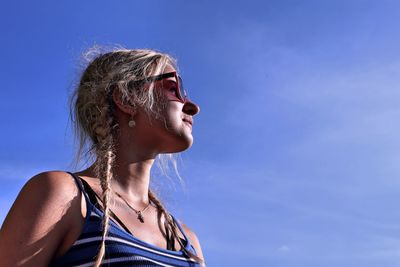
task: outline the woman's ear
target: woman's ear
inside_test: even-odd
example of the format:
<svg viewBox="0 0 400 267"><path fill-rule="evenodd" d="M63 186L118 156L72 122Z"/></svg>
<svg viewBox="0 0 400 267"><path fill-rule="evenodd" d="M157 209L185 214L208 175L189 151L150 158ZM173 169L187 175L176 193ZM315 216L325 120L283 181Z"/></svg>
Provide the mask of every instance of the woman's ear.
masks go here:
<svg viewBox="0 0 400 267"><path fill-rule="evenodd" d="M128 114L131 116L135 115L136 112L135 111L134 107L133 107L124 101L123 101L121 92L117 89L114 89L112 93L112 97L115 104L118 108L118 109L124 113Z"/></svg>

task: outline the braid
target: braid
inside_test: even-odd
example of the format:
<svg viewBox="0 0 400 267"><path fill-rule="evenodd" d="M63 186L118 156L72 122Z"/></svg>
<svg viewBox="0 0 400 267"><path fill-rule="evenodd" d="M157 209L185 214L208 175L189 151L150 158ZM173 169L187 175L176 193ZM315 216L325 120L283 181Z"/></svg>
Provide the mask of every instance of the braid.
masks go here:
<svg viewBox="0 0 400 267"><path fill-rule="evenodd" d="M149 194L149 199L156 205L158 212L158 222L160 226L161 224L161 217L164 216L165 220L164 225L165 229L165 233L163 230L163 233L167 240L167 244L172 244L173 249L175 246L175 239L179 244L184 253L190 258L202 263L203 261L202 259L193 253L187 250L181 239L178 234L178 228L175 222L175 221L170 214L166 209L160 200L156 197L155 193L150 190L149 189L148 196Z"/></svg>
<svg viewBox="0 0 400 267"><path fill-rule="evenodd" d="M111 189L110 184L112 177L111 167L114 160L114 155L111 150L107 152L105 161L107 161L106 165L106 169L103 175L99 175L100 179L100 182L103 194L103 200L102 198L103 205L103 209L104 215L102 221L103 232L102 235L102 241L100 247L99 253L97 256L95 266L96 267L100 266L102 260L105 254L105 239L107 235L109 225L110 211L109 206Z"/></svg>
<svg viewBox="0 0 400 267"><path fill-rule="evenodd" d="M105 104L99 113L105 117L103 121L105 125L94 125L95 129L94 130L97 135L97 142L95 145L95 150L97 157L94 170L97 177L99 177L102 193L103 210L104 216L102 220L102 239L98 255L94 266L99 267L105 254L105 241L109 227L110 213L109 205L111 192L111 181L113 178L113 166L115 159L113 135L113 128L114 120L109 105Z"/></svg>

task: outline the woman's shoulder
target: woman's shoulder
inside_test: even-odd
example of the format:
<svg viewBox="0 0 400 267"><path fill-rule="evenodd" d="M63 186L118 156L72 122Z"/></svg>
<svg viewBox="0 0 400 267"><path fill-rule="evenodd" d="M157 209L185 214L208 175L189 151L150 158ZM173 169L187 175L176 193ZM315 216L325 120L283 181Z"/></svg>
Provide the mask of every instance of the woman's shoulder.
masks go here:
<svg viewBox="0 0 400 267"><path fill-rule="evenodd" d="M12 212L15 205L18 209L20 213L29 212L35 210L46 217L46 221L51 223L57 214L61 216L58 220L66 221L70 216L69 210L80 207L80 193L74 178L69 173L62 171L47 171L37 174L28 180L21 190L11 210ZM44 215L49 213L49 216Z"/></svg>
<svg viewBox="0 0 400 267"><path fill-rule="evenodd" d="M199 240L195 232L192 230L185 224L180 221L179 220L179 224L183 227L182 228L196 252L197 256L204 259L204 258Z"/></svg>
<svg viewBox="0 0 400 267"><path fill-rule="evenodd" d="M43 197L39 198L43 201L45 201L50 198L54 201L59 200L65 202L66 200L74 198L78 193L78 189L76 183L73 178L69 173L62 171L47 171L38 174L29 179L22 189L20 194L31 195L39 195Z"/></svg>
<svg viewBox="0 0 400 267"><path fill-rule="evenodd" d="M55 170L51 170L49 171L45 171L37 174L30 178L27 183L35 182L48 184L50 185L55 183L56 181L58 185L66 183L67 184L72 181L73 182L74 180L70 173L69 173L65 171Z"/></svg>
<svg viewBox="0 0 400 267"><path fill-rule="evenodd" d="M10 263L12 267L16 262L25 261L32 266L45 266L49 262L71 228L81 216L80 211L81 201L79 191L72 176L65 172L57 171L46 171L38 174L29 179L20 192L4 221L0 232L1 236L0 245L0 259ZM20 247L24 247L24 254L19 249ZM29 257L26 255L35 255Z"/></svg>

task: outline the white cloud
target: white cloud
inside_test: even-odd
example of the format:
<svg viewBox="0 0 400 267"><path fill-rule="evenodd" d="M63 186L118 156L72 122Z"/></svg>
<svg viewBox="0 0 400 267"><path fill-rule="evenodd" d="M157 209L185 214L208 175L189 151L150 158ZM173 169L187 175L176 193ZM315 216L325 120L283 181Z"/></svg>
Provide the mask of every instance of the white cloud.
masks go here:
<svg viewBox="0 0 400 267"><path fill-rule="evenodd" d="M279 252L286 253L290 251L290 249L287 245L283 245L281 246L277 249L278 251Z"/></svg>

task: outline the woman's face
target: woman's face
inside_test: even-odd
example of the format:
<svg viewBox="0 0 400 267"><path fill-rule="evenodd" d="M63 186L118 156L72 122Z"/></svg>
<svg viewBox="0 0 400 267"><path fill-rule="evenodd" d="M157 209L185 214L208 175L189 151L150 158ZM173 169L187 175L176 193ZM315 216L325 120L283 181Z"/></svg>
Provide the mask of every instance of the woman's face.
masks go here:
<svg viewBox="0 0 400 267"><path fill-rule="evenodd" d="M196 104L189 100L183 101L181 97L179 97L177 76L172 76L154 82L154 89L161 99L160 104L162 107L161 117L153 122L148 134L152 137L160 153L173 153L182 151L190 147L193 142L192 130L193 124L193 116L199 112L199 108ZM168 64L163 73L169 73L177 71L171 66Z"/></svg>

